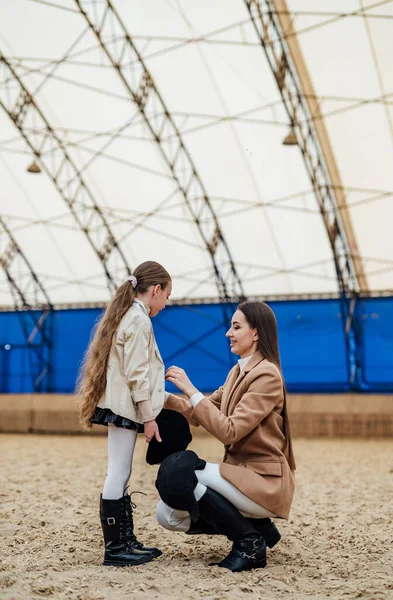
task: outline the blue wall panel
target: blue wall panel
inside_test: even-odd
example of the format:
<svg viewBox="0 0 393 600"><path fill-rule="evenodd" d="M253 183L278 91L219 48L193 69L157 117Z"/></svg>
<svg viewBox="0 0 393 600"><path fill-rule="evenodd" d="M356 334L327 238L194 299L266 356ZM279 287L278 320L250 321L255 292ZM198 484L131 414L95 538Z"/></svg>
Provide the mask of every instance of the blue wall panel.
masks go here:
<svg viewBox="0 0 393 600"><path fill-rule="evenodd" d="M279 339L284 374L289 391L307 392L344 391L349 388L339 300L307 300L269 303L276 315L279 328ZM228 371L236 358L230 353L220 305L194 305L181 307L170 306L152 320L160 350L167 366L175 364L186 369L195 385L203 391L210 391L222 385ZM370 391L393 391L393 298L365 299L359 304L363 327L364 343L362 354L365 375ZM102 313L100 309L78 309L74 310L60 310L55 313L53 323L53 387L55 392L70 392L74 390L78 370L95 323ZM12 393L29 392L33 390L28 354L24 346L24 339L20 321L16 313L0 313L0 391ZM4 350L7 343L11 346L11 350Z"/></svg>
<svg viewBox="0 0 393 600"><path fill-rule="evenodd" d="M76 309L74 310L67 310L57 311L55 316L54 337L54 362L55 366L53 380L55 390L61 392L73 392L75 388L76 379L92 330L102 314L102 311L97 309Z"/></svg>
<svg viewBox="0 0 393 600"><path fill-rule="evenodd" d="M226 329L223 323L223 312L220 305L194 305L187 307L169 307L152 320L157 341L166 366L176 365L182 367L188 372L194 383L202 391L211 391L216 389L225 381L228 371L235 363L235 357L230 353L228 341L225 336ZM175 390L173 386L168 385L168 391Z"/></svg>
<svg viewBox="0 0 393 600"><path fill-rule="evenodd" d="M338 300L320 300L316 301L298 301L269 303L275 313L278 323L280 350L284 375L289 391L342 391L346 389L348 379L343 330L341 322L340 305Z"/></svg>
<svg viewBox="0 0 393 600"><path fill-rule="evenodd" d="M393 298L376 298L363 301L363 310L362 321L363 319L365 378L371 390L379 391L393 391Z"/></svg>
<svg viewBox="0 0 393 600"><path fill-rule="evenodd" d="M25 348L25 338L18 313L0 313L0 391L4 393L11 393L15 391L22 393L26 393L31 391L33 385L30 371L29 356Z"/></svg>

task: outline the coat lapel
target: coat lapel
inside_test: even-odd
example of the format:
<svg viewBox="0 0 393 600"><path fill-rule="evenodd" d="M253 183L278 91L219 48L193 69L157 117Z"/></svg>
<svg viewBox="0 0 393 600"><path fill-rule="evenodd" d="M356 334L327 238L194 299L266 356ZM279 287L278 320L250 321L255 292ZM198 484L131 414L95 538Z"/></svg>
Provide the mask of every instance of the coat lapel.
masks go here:
<svg viewBox="0 0 393 600"><path fill-rule="evenodd" d="M249 372L258 364L265 358L263 356L258 350L252 357L241 372L238 364L234 369L234 372L228 382L228 387L229 391L223 406L223 412L227 417L230 413L231 402L233 398L236 391L248 372Z"/></svg>
<svg viewBox="0 0 393 600"><path fill-rule="evenodd" d="M224 391L221 406L221 411L227 416L227 408L231 396L232 390L234 387L236 382L240 375L240 369L238 364L232 368L227 381L224 387Z"/></svg>

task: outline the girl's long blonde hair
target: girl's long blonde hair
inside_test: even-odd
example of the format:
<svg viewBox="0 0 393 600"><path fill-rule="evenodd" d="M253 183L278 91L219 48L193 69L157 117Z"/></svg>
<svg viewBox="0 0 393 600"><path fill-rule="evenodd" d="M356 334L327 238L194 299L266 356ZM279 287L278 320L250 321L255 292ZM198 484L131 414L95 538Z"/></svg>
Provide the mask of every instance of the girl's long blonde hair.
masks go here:
<svg viewBox="0 0 393 600"><path fill-rule="evenodd" d="M87 428L91 427L90 418L93 416L98 403L105 391L106 385L107 364L112 344L113 337L123 317L134 301L137 292L143 293L147 291L150 286L160 284L162 289L166 288L171 278L169 274L160 264L153 261L147 261L138 266L132 273L138 281L135 290L129 280L123 283L117 290L113 298L108 305L102 318L97 324L83 361L78 379L76 392L80 398L80 418L83 426Z"/></svg>

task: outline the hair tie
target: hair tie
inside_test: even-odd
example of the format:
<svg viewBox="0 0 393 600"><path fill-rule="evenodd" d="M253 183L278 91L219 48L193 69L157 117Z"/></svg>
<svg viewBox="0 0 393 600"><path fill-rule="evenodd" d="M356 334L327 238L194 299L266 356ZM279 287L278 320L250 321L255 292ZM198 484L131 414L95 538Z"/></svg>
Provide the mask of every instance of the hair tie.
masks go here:
<svg viewBox="0 0 393 600"><path fill-rule="evenodd" d="M132 275L127 278L127 281L131 282L132 287L135 289L137 285L137 278L133 275Z"/></svg>

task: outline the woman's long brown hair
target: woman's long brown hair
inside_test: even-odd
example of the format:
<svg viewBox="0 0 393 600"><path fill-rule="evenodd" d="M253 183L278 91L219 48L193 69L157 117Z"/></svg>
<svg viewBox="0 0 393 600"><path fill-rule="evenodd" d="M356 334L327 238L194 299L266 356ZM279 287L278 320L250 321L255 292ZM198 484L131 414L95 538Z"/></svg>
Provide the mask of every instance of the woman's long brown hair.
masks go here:
<svg viewBox="0 0 393 600"><path fill-rule="evenodd" d="M262 355L268 360L276 365L281 375L283 383L284 402L283 409L281 413L284 423L284 433L286 441L284 452L292 471L296 469L296 465L294 456L288 415L286 397L286 388L284 378L282 372L278 341L278 334L276 318L271 308L263 302L246 301L238 305L238 309L242 311L251 327L257 329L259 340L259 349Z"/></svg>
<svg viewBox="0 0 393 600"><path fill-rule="evenodd" d="M153 261L148 261L141 264L132 273L137 279L137 285L134 290L130 281L123 283L117 290L113 298L108 305L102 318L97 324L83 361L78 379L76 392L80 398L80 418L83 426L87 428L91 427L90 419L93 415L98 404L105 391L106 385L107 365L114 335L123 317L131 306L135 298L137 292L143 293L147 291L150 286L160 284L162 289L166 288L171 279L169 274L160 264Z"/></svg>

